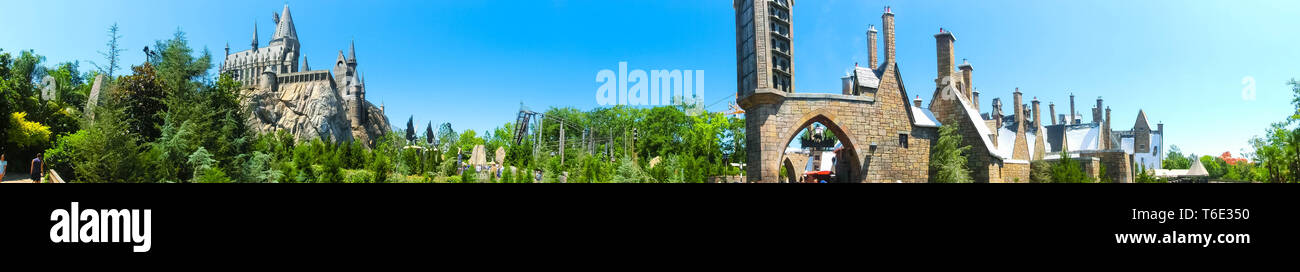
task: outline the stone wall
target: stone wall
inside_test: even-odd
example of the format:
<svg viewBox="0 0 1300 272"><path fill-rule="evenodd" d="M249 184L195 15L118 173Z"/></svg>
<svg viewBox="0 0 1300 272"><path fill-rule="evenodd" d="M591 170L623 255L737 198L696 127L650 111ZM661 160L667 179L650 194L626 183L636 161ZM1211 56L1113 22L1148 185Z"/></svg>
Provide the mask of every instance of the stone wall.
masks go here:
<svg viewBox="0 0 1300 272"><path fill-rule="evenodd" d="M1091 157L1099 159L1102 166L1106 168L1105 176L1115 183L1133 183L1133 178L1132 157L1121 150L1113 150L1111 151L1080 152L1079 157Z"/></svg>
<svg viewBox="0 0 1300 272"><path fill-rule="evenodd" d="M1002 170L1002 178L1001 182L1006 183L1030 183L1030 163L1018 161L1009 161L1004 164Z"/></svg>

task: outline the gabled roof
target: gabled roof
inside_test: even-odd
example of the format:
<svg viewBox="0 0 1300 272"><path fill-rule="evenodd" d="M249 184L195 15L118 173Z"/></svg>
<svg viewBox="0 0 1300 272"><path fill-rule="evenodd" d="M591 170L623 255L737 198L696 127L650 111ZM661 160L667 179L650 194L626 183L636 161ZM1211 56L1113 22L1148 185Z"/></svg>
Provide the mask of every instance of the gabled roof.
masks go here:
<svg viewBox="0 0 1300 272"><path fill-rule="evenodd" d="M285 5L281 16L272 39L273 41L278 40L285 38L293 39L297 39L296 29L293 22L288 5Z"/></svg>
<svg viewBox="0 0 1300 272"><path fill-rule="evenodd" d="M996 139L991 138L991 128L985 124L979 112L973 108L972 104L964 95L960 95L954 84L950 83L940 88L952 88L948 90L941 89L940 91L952 91L956 95L952 95L962 107L968 119L976 129L978 134L986 147L989 154L1000 159L1005 160L1010 159L1010 156L1003 156L999 150L1000 147L993 144Z"/></svg>
<svg viewBox="0 0 1300 272"><path fill-rule="evenodd" d="M1136 121L1134 126L1134 130L1138 130L1140 127L1149 131L1150 129L1149 123L1147 122L1147 118L1143 110L1140 110Z"/></svg>

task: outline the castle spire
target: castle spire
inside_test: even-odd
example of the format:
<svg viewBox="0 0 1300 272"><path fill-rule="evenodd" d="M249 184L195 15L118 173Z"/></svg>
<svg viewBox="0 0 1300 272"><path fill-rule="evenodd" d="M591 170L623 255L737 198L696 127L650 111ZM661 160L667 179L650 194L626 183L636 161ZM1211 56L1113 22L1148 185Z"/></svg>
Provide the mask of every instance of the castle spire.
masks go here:
<svg viewBox="0 0 1300 272"><path fill-rule="evenodd" d="M253 37L251 43L251 47L255 52L258 47L259 44L258 39L258 33L256 21L255 20L254 27L254 32Z"/></svg>
<svg viewBox="0 0 1300 272"><path fill-rule="evenodd" d="M349 52L347 61L351 63L355 63L356 61L355 48L355 39L350 42Z"/></svg>
<svg viewBox="0 0 1300 272"><path fill-rule="evenodd" d="M273 37L273 41L278 41L286 39L290 39L297 40L296 28L293 22L288 5L286 4L276 23L276 29Z"/></svg>
<svg viewBox="0 0 1300 272"><path fill-rule="evenodd" d="M304 54L302 61L302 71L310 71L310 67L308 64L307 58Z"/></svg>

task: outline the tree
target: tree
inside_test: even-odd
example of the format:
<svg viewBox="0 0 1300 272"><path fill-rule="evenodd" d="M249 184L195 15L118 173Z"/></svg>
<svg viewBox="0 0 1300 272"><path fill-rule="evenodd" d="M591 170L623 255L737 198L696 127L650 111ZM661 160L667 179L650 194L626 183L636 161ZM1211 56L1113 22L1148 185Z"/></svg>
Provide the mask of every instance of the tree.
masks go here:
<svg viewBox="0 0 1300 272"><path fill-rule="evenodd" d="M930 182L937 183L967 183L974 182L967 167L967 158L965 154L969 151L971 147L961 145L962 137L957 131L955 126L943 126L939 128L940 136L937 142L931 150L929 166Z"/></svg>
<svg viewBox="0 0 1300 272"><path fill-rule="evenodd" d="M111 99L115 100L114 104L123 108L127 132L140 136L146 141L151 141L160 135L160 130L157 126L162 124L163 114L167 109L162 99L165 95L165 91L152 64L147 63L140 66L133 66L134 75L124 76L115 82L117 86L111 94Z"/></svg>
<svg viewBox="0 0 1300 272"><path fill-rule="evenodd" d="M1090 183L1095 181L1088 177L1078 162L1078 161L1070 157L1068 151L1063 149L1060 155L1061 159L1052 165L1052 181L1055 183Z"/></svg>
<svg viewBox="0 0 1300 272"><path fill-rule="evenodd" d="M1169 148L1169 151L1164 160L1163 164L1166 169L1189 169L1191 165L1191 160L1182 154L1178 146L1174 145Z"/></svg>
<svg viewBox="0 0 1300 272"><path fill-rule="evenodd" d="M99 71L111 78L115 75L115 73L120 67L119 61L121 52L125 51L125 49L120 48L118 40L123 36L118 34L119 29L117 23L114 23L108 30L109 41L106 43L107 51L100 51L99 53L104 57L107 62L107 66L100 67L96 65Z"/></svg>
<svg viewBox="0 0 1300 272"><path fill-rule="evenodd" d="M408 121L405 136L408 143L415 142L416 138L416 134L415 129L413 123L413 114Z"/></svg>

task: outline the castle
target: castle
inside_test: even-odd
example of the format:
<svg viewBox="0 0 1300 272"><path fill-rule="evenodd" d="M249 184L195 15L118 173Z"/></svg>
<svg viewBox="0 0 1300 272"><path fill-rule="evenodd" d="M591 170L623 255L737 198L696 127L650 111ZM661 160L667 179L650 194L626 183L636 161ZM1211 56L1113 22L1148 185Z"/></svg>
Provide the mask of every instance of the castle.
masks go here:
<svg viewBox="0 0 1300 272"><path fill-rule="evenodd" d="M954 125L963 138L962 146L971 146L967 165L976 183L1030 182L1031 161L1059 161L1062 153L1077 159L1089 177L1116 182L1132 182L1135 165L1150 169L1159 169L1164 131L1163 123L1153 131L1141 110L1132 131L1111 131L1110 108L1104 108L1100 97L1093 111L1093 122L1084 123L1076 112L1072 95L1069 119L1063 114L1058 122L1054 103L1049 105L1051 123L1040 117L1040 102L1036 97L1027 105L1018 87L1014 92L1011 115L1003 114L1002 99L994 98L989 113L980 112L980 92L973 87L973 65L966 61L956 64L955 35L943 29L936 34L937 74L929 106L918 96L909 103L896 60L894 15L888 6L882 16L884 59L877 55L878 31L871 25L867 31L869 63L867 67L854 67L849 75L842 78L841 94L795 93L792 40L794 0L735 0L737 38L737 103L745 110L748 182L795 181L807 156L786 150L796 134L815 123L823 124L842 143L834 150L836 182L928 182L928 167L931 145L938 140L937 127Z"/></svg>
<svg viewBox="0 0 1300 272"><path fill-rule="evenodd" d="M255 23L249 50L231 53L228 44L225 49L226 57L219 69L221 73L227 74L245 86L243 104L255 110L247 122L256 130L262 133L286 130L300 139L319 137L342 141L355 140L370 144L390 128L382 106L376 107L366 99L366 87L363 75L357 72L357 61L354 43L350 44L347 55L340 50L331 70L312 70L302 52L295 25L289 8L286 4L282 12L272 15L275 28L270 42L264 47L260 47L257 27Z"/></svg>

